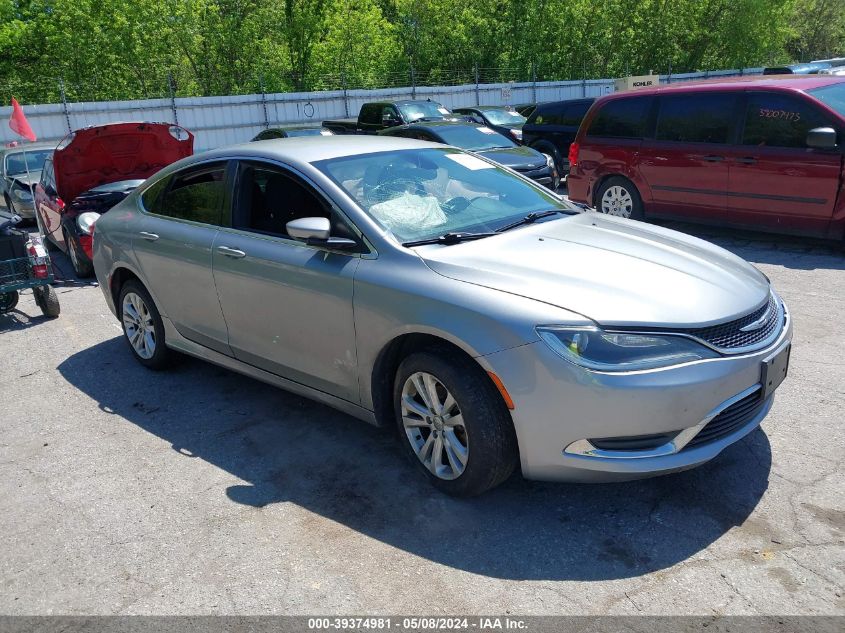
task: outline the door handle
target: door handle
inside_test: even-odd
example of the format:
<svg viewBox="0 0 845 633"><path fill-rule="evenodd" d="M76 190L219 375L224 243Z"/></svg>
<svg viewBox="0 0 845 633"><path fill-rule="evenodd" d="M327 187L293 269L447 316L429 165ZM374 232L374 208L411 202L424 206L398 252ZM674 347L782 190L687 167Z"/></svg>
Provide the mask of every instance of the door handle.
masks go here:
<svg viewBox="0 0 845 633"><path fill-rule="evenodd" d="M744 164L755 164L757 161L757 159L753 157L739 157L735 159L737 163Z"/></svg>
<svg viewBox="0 0 845 633"><path fill-rule="evenodd" d="M720 162L726 159L724 158L726 157L719 155L704 155L706 156L702 156L702 160L706 161L707 162Z"/></svg>
<svg viewBox="0 0 845 633"><path fill-rule="evenodd" d="M217 251L225 256L237 259L243 258L247 255L245 252L240 250L231 248L226 246L218 246Z"/></svg>
<svg viewBox="0 0 845 633"><path fill-rule="evenodd" d="M159 239L159 235L153 233L142 231L138 234L144 239L150 241L155 241Z"/></svg>

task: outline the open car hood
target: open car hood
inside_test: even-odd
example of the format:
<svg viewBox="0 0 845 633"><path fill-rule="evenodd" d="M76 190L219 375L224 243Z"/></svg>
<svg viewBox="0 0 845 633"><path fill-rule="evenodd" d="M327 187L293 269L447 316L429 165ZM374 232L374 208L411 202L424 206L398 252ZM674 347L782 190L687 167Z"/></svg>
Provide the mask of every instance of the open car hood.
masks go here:
<svg viewBox="0 0 845 633"><path fill-rule="evenodd" d="M108 183L129 180L144 180L164 167L193 153L193 135L183 128L166 123L135 123L109 124L84 128L71 134L60 143L54 154L54 169L58 196L70 203L83 192Z"/></svg>

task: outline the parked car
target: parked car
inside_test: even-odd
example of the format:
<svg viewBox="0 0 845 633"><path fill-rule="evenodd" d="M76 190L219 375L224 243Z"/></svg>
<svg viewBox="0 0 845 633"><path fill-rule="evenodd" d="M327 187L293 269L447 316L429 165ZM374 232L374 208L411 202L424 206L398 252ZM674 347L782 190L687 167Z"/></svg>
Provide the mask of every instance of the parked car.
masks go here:
<svg viewBox="0 0 845 633"><path fill-rule="evenodd" d="M17 215L24 219L34 219L35 215L32 194L32 187L38 182L45 161L52 153L57 143L43 143L16 144L12 146L0 149L0 189L2 193L6 208L11 216Z"/></svg>
<svg viewBox="0 0 845 633"><path fill-rule="evenodd" d="M553 157L559 174L564 178L569 172L568 152L570 144L574 141L581 121L595 99L588 98L539 104L523 126L522 131L524 144Z"/></svg>
<svg viewBox="0 0 845 633"><path fill-rule="evenodd" d="M821 75L808 77L784 78L745 77L712 82L686 83L605 96L595 103L584 120L570 152L571 170L568 185L570 199L596 206L601 211L633 218L671 217L683 220L841 239L845 230L845 189L843 185L843 142L845 138L845 78Z"/></svg>
<svg viewBox="0 0 845 633"><path fill-rule="evenodd" d="M290 126L269 128L262 131L251 140L255 141L303 136L333 135L332 131L324 127L318 126L300 125L298 126Z"/></svg>
<svg viewBox="0 0 845 633"><path fill-rule="evenodd" d="M453 113L472 117L475 122L480 123L518 142L522 142L522 127L526 121L525 117L509 106L474 106L476 107L456 108Z"/></svg>
<svg viewBox="0 0 845 633"><path fill-rule="evenodd" d="M95 224L101 215L126 197L148 177L173 162L192 154L194 136L184 128L166 123L135 122L109 124L84 128L69 134L46 160L35 193L36 208L48 246L52 244L68 254L77 277L92 276L92 238Z"/></svg>
<svg viewBox="0 0 845 633"><path fill-rule="evenodd" d="M763 75L801 74L817 74L823 70L831 68L832 64L828 62L809 62L783 66L769 67L764 68Z"/></svg>
<svg viewBox="0 0 845 633"><path fill-rule="evenodd" d="M323 127L327 128L336 134L373 134L388 128L412 123L420 121L445 120L463 120L463 117L457 117L440 103L429 100L409 100L392 102L372 102L363 104L356 119L339 119L323 121Z"/></svg>
<svg viewBox="0 0 845 633"><path fill-rule="evenodd" d="M763 274L732 253L683 233L581 210L488 159L447 146L385 136L299 138L218 149L180 161L158 173L97 221L94 267L107 304L122 324L129 350L143 366L163 369L176 349L327 404L369 422L397 429L403 449L435 486L453 495L479 494L505 480L519 466L527 478L610 482L683 470L706 462L760 425L787 370L792 330L790 314Z"/></svg>
<svg viewBox="0 0 845 633"><path fill-rule="evenodd" d="M526 104L518 104L514 106L514 109L525 117L528 118L531 114L536 108L538 104L534 103L530 103Z"/></svg>
<svg viewBox="0 0 845 633"><path fill-rule="evenodd" d="M512 169L554 190L560 185L560 179L551 157L528 147L519 145L512 139L485 126L474 123L469 123L442 121L432 121L413 124L384 130L379 134L441 143L471 151Z"/></svg>
<svg viewBox="0 0 845 633"><path fill-rule="evenodd" d="M824 69L820 70L818 74L823 75L845 76L845 67L839 66L837 67L832 67L828 69Z"/></svg>

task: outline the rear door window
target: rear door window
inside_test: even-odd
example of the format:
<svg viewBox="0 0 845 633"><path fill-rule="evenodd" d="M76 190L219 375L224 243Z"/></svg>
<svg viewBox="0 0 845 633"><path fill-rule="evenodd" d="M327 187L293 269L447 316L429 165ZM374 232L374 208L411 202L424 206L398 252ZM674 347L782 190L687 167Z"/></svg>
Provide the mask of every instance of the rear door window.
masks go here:
<svg viewBox="0 0 845 633"><path fill-rule="evenodd" d="M748 93L748 98L742 140L742 145L805 148L807 134L811 129L830 125L821 112L807 101L788 94L758 93Z"/></svg>
<svg viewBox="0 0 845 633"><path fill-rule="evenodd" d="M618 138L642 138L645 131L647 118L652 101L652 97L632 97L611 100L603 105L593 120L587 133L591 137Z"/></svg>
<svg viewBox="0 0 845 633"><path fill-rule="evenodd" d="M173 176L165 192L152 201L151 212L164 216L213 225L220 225L225 195L226 171L226 163L216 163L185 171ZM153 195L154 185L144 193Z"/></svg>
<svg viewBox="0 0 845 633"><path fill-rule="evenodd" d="M734 113L737 97L732 94L685 94L661 97L656 132L656 140L701 143L719 143L724 144L730 142L734 126Z"/></svg>

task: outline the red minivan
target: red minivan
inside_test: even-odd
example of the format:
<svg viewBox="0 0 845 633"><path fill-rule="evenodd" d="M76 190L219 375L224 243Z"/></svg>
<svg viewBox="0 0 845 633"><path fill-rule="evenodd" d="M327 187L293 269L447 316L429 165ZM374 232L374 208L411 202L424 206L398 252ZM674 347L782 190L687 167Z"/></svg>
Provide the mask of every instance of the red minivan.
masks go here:
<svg viewBox="0 0 845 633"><path fill-rule="evenodd" d="M599 211L636 219L659 217L837 239L845 236L845 194L843 166L845 139L845 77L829 76L798 77L792 76L750 77L687 83L612 94L597 100L585 117L570 151L571 169L567 185L571 200L595 206Z"/></svg>

